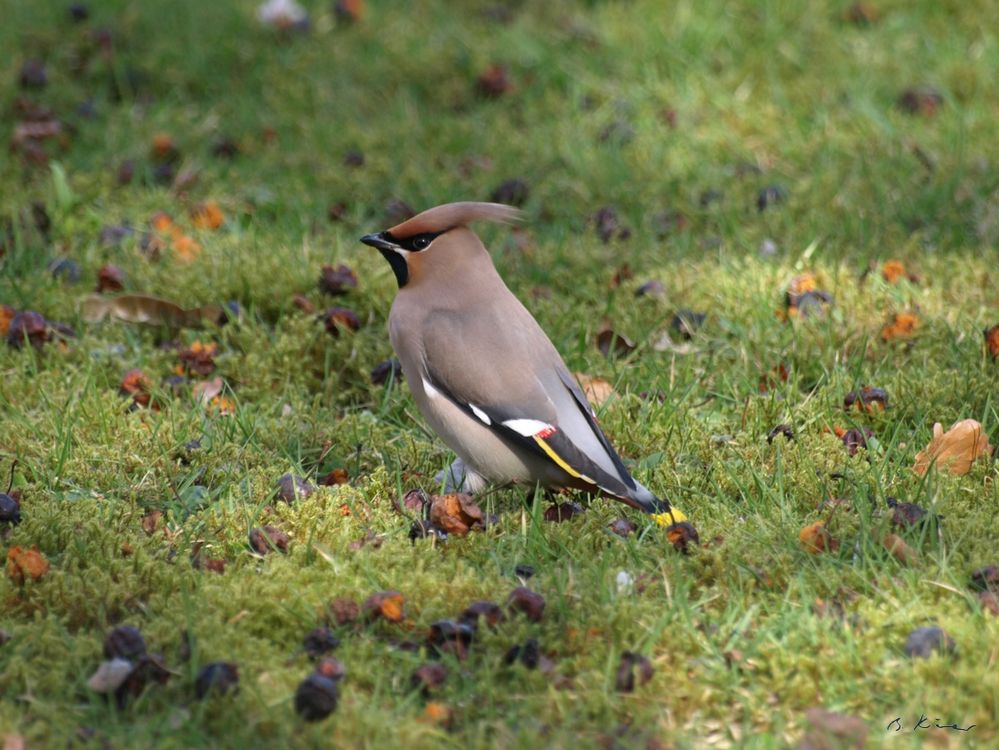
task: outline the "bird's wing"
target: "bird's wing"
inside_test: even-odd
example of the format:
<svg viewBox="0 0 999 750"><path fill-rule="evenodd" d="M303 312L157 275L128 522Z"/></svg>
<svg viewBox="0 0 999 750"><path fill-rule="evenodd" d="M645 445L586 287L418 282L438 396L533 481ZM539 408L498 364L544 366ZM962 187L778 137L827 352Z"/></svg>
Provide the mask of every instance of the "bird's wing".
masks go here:
<svg viewBox="0 0 999 750"><path fill-rule="evenodd" d="M532 318L500 322L487 315L466 317L440 312L422 336L426 355L422 364L425 390L442 394L466 413L511 443L552 462L572 477L616 497L629 498L635 490L635 483L598 425L589 404L551 344Z"/></svg>

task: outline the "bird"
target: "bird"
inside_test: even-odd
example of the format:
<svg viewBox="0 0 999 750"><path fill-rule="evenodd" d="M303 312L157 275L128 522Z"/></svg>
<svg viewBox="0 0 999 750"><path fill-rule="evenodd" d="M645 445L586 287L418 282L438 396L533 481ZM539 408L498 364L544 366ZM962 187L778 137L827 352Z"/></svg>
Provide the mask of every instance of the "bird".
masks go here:
<svg viewBox="0 0 999 750"><path fill-rule="evenodd" d="M684 522L685 516L666 500L661 499L633 478L600 426L592 406L544 330L500 277L485 246L468 225L478 221L513 223L520 219L519 209L499 203L457 202L432 207L384 231L363 236L359 241L378 250L388 262L399 285L388 318L389 336L413 398L425 420L464 465L466 486L474 491L491 484L528 484L554 490L574 489L609 497L652 515L663 525Z"/></svg>

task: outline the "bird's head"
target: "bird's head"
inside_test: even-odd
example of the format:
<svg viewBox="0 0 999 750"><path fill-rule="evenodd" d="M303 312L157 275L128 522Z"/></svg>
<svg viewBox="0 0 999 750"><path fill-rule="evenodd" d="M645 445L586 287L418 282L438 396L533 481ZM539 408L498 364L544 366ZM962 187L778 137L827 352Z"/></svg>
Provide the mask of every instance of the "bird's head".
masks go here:
<svg viewBox="0 0 999 750"><path fill-rule="evenodd" d="M517 221L520 216L519 210L503 204L475 202L457 202L442 205L429 209L397 225L378 233L366 235L360 241L379 250L389 263L395 275L400 288L404 287L432 255L441 257L444 262L459 262L460 258L456 256L445 260L443 256L459 252L463 249L476 250L482 246L474 235L467 229L467 224L476 221L488 221L506 223Z"/></svg>

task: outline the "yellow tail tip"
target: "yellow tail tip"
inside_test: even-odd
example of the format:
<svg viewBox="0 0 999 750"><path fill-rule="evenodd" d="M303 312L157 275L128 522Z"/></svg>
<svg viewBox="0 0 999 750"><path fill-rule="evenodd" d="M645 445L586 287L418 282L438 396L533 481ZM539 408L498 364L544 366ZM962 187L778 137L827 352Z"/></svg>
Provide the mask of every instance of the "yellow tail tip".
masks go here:
<svg viewBox="0 0 999 750"><path fill-rule="evenodd" d="M662 513L651 515L659 526L665 527L688 520L686 515L675 506L671 506L670 510Z"/></svg>

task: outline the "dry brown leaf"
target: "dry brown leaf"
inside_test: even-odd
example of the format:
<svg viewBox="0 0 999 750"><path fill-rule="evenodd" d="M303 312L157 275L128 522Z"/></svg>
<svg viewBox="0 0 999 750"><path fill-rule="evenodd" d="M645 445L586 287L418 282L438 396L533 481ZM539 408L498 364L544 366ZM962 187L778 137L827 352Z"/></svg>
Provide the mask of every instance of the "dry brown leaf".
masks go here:
<svg viewBox="0 0 999 750"><path fill-rule="evenodd" d="M901 563L911 565L917 563L919 559L918 553L900 537L889 532L882 540L882 544L887 551Z"/></svg>
<svg viewBox="0 0 999 750"><path fill-rule="evenodd" d="M175 231L172 238L172 246L177 259L184 263L189 263L196 259L201 252L202 248L199 242L187 235L179 231Z"/></svg>
<svg viewBox="0 0 999 750"><path fill-rule="evenodd" d="M18 546L11 547L7 554L7 563L8 573L13 580L18 583L23 583L26 578L37 580L41 579L49 570L49 563L34 544L29 550Z"/></svg>
<svg viewBox="0 0 999 750"><path fill-rule="evenodd" d="M431 497L430 520L433 525L449 533L459 537L467 535L472 528L482 528L484 524L484 515L480 508L474 503L471 496L466 494L455 493L441 496L435 495Z"/></svg>
<svg viewBox="0 0 999 750"><path fill-rule="evenodd" d="M940 423L935 423L933 429L933 437L925 450L918 453L913 470L920 476L924 475L931 465L936 463L940 469L947 469L953 475L963 475L970 471L972 463L980 457L993 455L993 451L980 423L972 419L967 419L955 423L945 434Z"/></svg>
<svg viewBox="0 0 999 750"><path fill-rule="evenodd" d="M16 316L16 310L8 304L0 304L0 336L6 336L9 330L11 321Z"/></svg>
<svg viewBox="0 0 999 750"><path fill-rule="evenodd" d="M613 386L606 379L576 372L575 377L580 386L591 405L595 408L599 408L605 404L614 394Z"/></svg>
<svg viewBox="0 0 999 750"><path fill-rule="evenodd" d="M880 337L885 341L889 341L901 338L906 338L910 337L919 325L919 319L916 314L907 312L896 313L891 321L884 325L880 333Z"/></svg>
<svg viewBox="0 0 999 750"><path fill-rule="evenodd" d="M893 284L906 276L906 270L904 265L900 260L894 259L890 259L883 264L881 271L881 276L887 282Z"/></svg>
<svg viewBox="0 0 999 750"><path fill-rule="evenodd" d="M595 343L597 347L606 358L611 356L622 357L626 356L635 350L636 344L626 336L605 325L598 332L595 338Z"/></svg>
<svg viewBox="0 0 999 750"><path fill-rule="evenodd" d="M225 220L224 215L216 201L208 201L200 204L192 210L191 216L193 225L197 228L204 229L216 230L224 224Z"/></svg>
<svg viewBox="0 0 999 750"><path fill-rule="evenodd" d="M207 404L219 396L222 391L224 384L222 377L215 377L215 378L201 382L195 384L192 389L192 396L196 401L200 401Z"/></svg>
<svg viewBox="0 0 999 750"><path fill-rule="evenodd" d="M81 305L81 316L86 323L98 323L109 317L125 322L176 327L199 327L206 321L217 322L221 317L222 311L218 305L210 305L189 309L185 309L171 301L147 295L137 294L125 294L112 297L92 295L85 298Z"/></svg>
<svg viewBox="0 0 999 750"><path fill-rule="evenodd" d="M803 528L799 535L799 540L806 550L812 554L818 554L823 552L834 551L839 547L839 541L834 538L825 526L825 522L820 520Z"/></svg>
<svg viewBox="0 0 999 750"><path fill-rule="evenodd" d="M437 702L428 702L425 707L424 714L424 719L430 722L445 725L450 724L453 718L451 709L445 704Z"/></svg>
<svg viewBox="0 0 999 750"><path fill-rule="evenodd" d="M997 324L984 331L986 346L992 358L995 359L999 358L999 324Z"/></svg>
<svg viewBox="0 0 999 750"><path fill-rule="evenodd" d="M185 369L192 375L206 376L212 373L216 367L214 359L218 352L218 345L214 342L205 343L195 339L190 346L179 351L178 356Z"/></svg>
<svg viewBox="0 0 999 750"><path fill-rule="evenodd" d="M390 622L401 622L404 617L404 597L400 592L392 590L373 594L363 603L363 609L369 619L376 619L380 617Z"/></svg>

